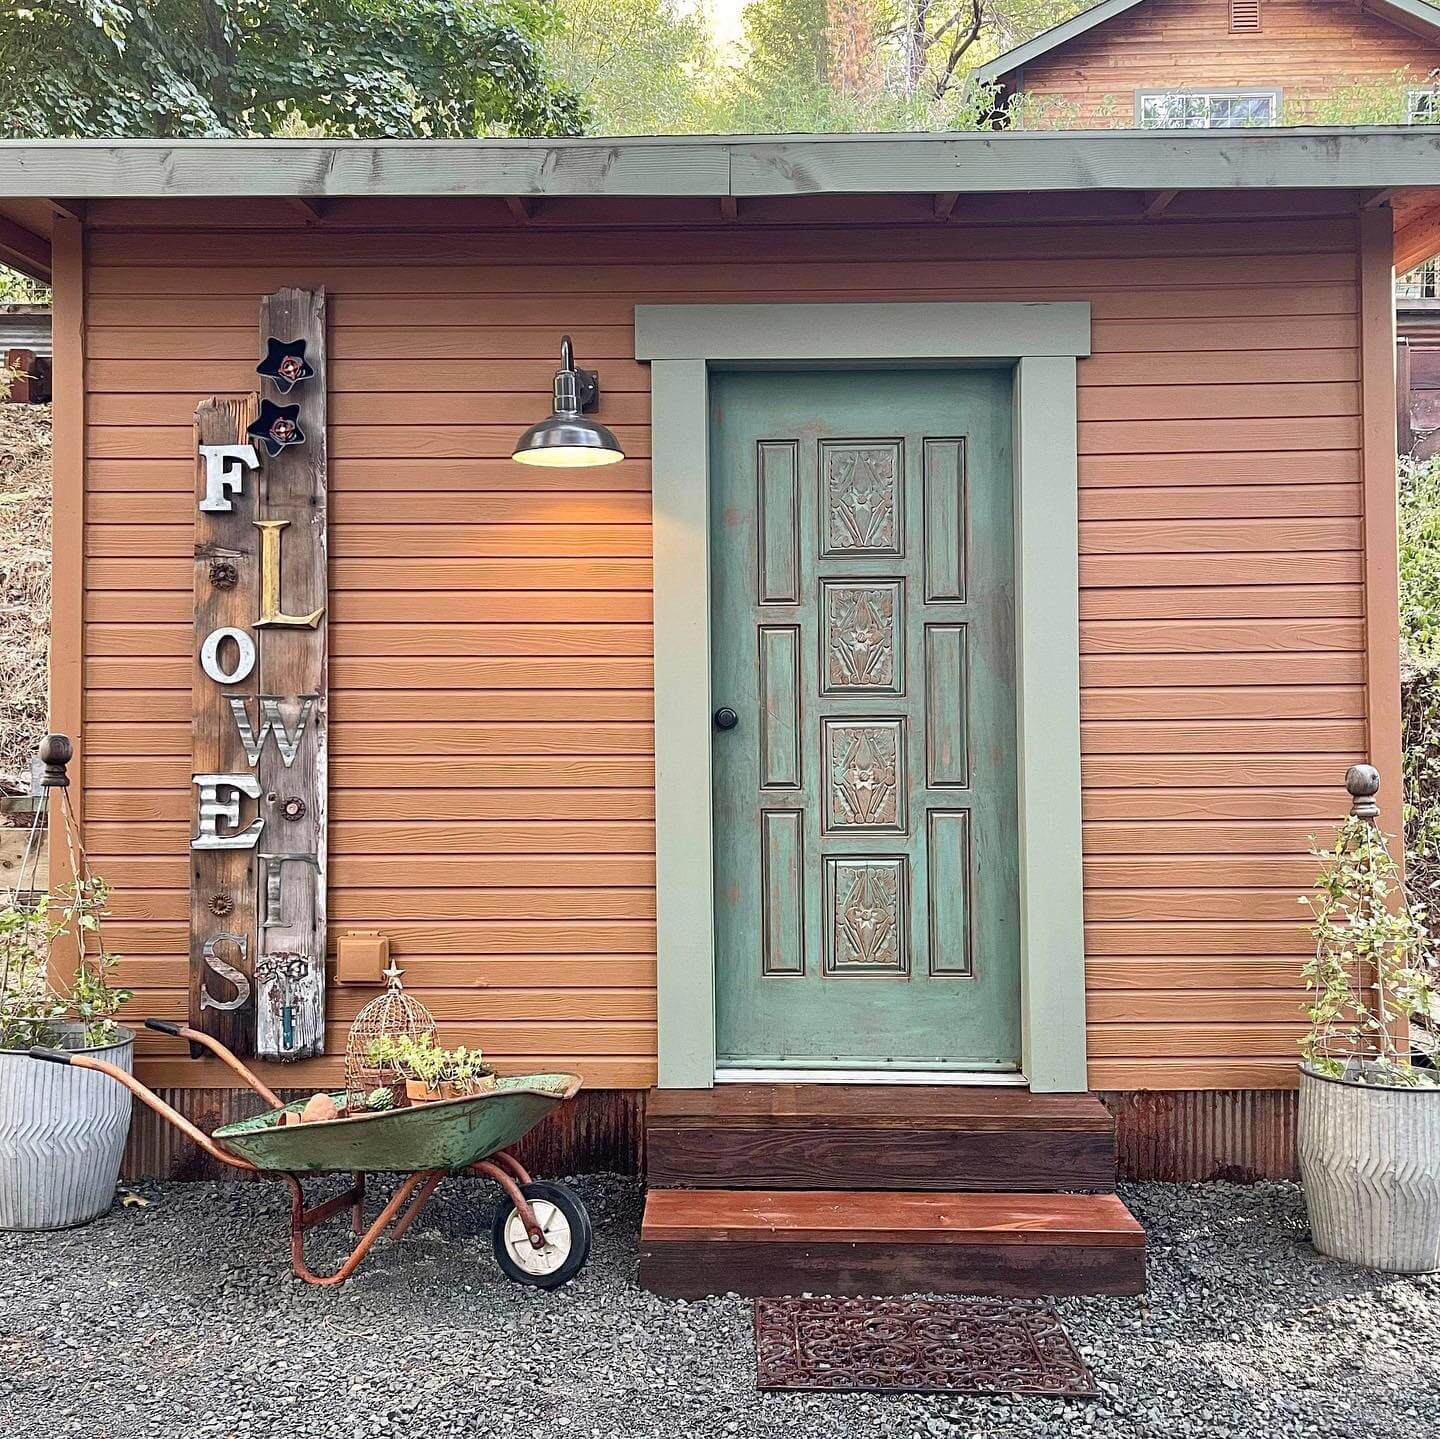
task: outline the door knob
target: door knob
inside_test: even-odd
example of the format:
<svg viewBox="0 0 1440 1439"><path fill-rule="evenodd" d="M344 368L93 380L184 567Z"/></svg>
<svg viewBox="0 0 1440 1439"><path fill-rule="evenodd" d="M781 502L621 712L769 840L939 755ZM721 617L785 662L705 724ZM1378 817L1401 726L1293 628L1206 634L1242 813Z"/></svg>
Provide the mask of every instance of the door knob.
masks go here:
<svg viewBox="0 0 1440 1439"><path fill-rule="evenodd" d="M722 707L715 711L713 718L716 728L725 731L732 730L738 725L739 719L738 713L731 707Z"/></svg>

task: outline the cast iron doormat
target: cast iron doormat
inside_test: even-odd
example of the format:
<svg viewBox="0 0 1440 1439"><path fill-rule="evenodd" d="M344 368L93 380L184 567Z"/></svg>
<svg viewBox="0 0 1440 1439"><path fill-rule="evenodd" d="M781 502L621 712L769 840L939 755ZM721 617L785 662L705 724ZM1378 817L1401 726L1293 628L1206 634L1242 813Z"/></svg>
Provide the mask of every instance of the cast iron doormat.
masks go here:
<svg viewBox="0 0 1440 1439"><path fill-rule="evenodd" d="M782 1390L1095 1396L1095 1383L1053 1310L1045 1306L970 1300L812 1299L756 1299L754 1303L758 1390Z"/></svg>

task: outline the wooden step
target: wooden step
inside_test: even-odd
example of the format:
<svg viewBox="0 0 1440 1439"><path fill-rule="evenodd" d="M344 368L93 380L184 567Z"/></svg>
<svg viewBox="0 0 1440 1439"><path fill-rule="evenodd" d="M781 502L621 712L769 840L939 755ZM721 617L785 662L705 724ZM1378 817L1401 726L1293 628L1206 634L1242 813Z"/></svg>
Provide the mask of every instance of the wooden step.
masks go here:
<svg viewBox="0 0 1440 1439"><path fill-rule="evenodd" d="M1115 1195L860 1191L650 1190L640 1240L640 1285L654 1293L682 1299L729 1291L745 1295L955 1293L1016 1297L1071 1294L1140 1294L1145 1288L1145 1233Z"/></svg>
<svg viewBox="0 0 1440 1439"><path fill-rule="evenodd" d="M1091 1094L1034 1094L1019 1088L947 1086L725 1084L702 1090L654 1090L648 1095L646 1117L647 1181L653 1187L1053 1191L1113 1191L1115 1183L1114 1118Z"/></svg>

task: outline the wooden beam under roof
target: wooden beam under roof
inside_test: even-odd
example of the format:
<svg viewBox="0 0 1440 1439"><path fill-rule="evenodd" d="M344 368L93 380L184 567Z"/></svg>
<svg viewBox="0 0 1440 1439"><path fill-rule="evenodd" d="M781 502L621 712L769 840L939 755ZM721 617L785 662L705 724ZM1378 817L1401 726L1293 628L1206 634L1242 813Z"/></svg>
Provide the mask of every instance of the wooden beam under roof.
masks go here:
<svg viewBox="0 0 1440 1439"><path fill-rule="evenodd" d="M1168 209L1179 193L1178 189L1170 188L1156 191L1143 196L1142 218L1148 221L1157 219Z"/></svg>
<svg viewBox="0 0 1440 1439"><path fill-rule="evenodd" d="M9 218L0 215L0 263L49 285L51 279L51 245L49 240L21 226Z"/></svg>
<svg viewBox="0 0 1440 1439"><path fill-rule="evenodd" d="M1436 194L1436 204L1410 213L1394 232L1394 264L1397 271L1403 274L1440 254L1440 194Z"/></svg>
<svg viewBox="0 0 1440 1439"><path fill-rule="evenodd" d="M288 207L299 215L306 224L317 224L324 218L322 206L319 202L313 199L298 195L285 197L285 202Z"/></svg>

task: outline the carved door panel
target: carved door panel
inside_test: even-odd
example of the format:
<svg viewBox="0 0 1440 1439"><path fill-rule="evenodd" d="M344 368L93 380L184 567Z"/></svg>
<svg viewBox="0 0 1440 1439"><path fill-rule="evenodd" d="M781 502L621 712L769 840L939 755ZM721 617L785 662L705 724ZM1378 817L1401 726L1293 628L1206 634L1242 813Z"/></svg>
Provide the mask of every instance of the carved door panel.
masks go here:
<svg viewBox="0 0 1440 1439"><path fill-rule="evenodd" d="M712 419L712 681L715 706L735 709L739 723L713 732L718 1052L722 1066L1014 1069L1018 1055L1018 932L1010 380L1000 371L833 371L716 375Z"/></svg>

